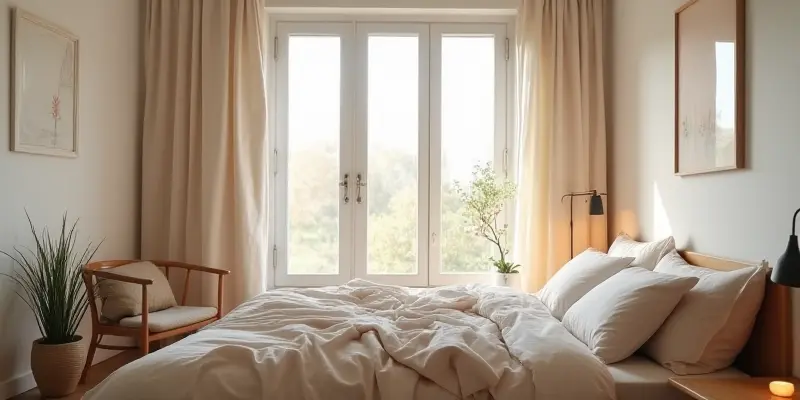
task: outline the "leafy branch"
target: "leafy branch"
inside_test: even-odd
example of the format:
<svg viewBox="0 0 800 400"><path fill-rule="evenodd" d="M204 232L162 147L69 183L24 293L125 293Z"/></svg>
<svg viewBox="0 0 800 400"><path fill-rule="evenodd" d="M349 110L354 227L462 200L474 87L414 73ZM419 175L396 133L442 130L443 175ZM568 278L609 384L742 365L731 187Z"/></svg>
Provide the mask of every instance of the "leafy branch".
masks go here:
<svg viewBox="0 0 800 400"><path fill-rule="evenodd" d="M484 238L498 248L500 260L490 258L499 273L518 273L519 265L505 259L509 252L504 242L509 224L498 227L497 219L508 201L514 198L516 194L516 186L513 182L506 180L500 180L495 173L490 162L484 166L478 165L474 167L472 180L467 188L462 187L458 182L454 182L454 187L460 199L464 205L463 214L468 223L468 229L472 234Z"/></svg>

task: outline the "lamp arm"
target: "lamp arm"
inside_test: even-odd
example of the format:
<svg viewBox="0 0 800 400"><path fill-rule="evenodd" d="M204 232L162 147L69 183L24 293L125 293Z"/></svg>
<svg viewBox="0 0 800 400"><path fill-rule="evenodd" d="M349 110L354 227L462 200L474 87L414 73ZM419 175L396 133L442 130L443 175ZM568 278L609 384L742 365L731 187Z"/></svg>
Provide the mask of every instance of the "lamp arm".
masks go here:
<svg viewBox="0 0 800 400"><path fill-rule="evenodd" d="M569 197L573 198L576 197L587 196L596 194L596 191L592 190L594 191L578 192L571 192L566 194L561 197L561 202L563 203L564 198Z"/></svg>
<svg viewBox="0 0 800 400"><path fill-rule="evenodd" d="M800 212L800 209L798 209L795 213L793 219L792 231L792 235L794 236L796 231L796 225L797 217Z"/></svg>
<svg viewBox="0 0 800 400"><path fill-rule="evenodd" d="M592 191L578 192L573 192L566 194L561 197L561 203L563 203L563 200L568 197L576 197L591 196L595 195L606 196L609 194L605 193L599 193L595 190L590 190Z"/></svg>

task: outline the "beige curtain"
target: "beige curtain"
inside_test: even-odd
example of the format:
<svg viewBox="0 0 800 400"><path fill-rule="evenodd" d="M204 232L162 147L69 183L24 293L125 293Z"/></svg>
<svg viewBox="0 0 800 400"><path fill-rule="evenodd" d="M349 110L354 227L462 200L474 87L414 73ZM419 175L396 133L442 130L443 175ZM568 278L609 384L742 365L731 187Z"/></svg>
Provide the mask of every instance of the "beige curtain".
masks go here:
<svg viewBox="0 0 800 400"><path fill-rule="evenodd" d="M146 4L145 47L145 93L142 172L142 257L146 259L169 259L232 270L225 283L225 310L264 290L266 282L267 238L267 112L263 30L265 26L264 8L259 0L148 0ZM199 273L190 281L194 288L189 294L189 300L205 304L216 303L216 278L199 278Z"/></svg>
<svg viewBox="0 0 800 400"><path fill-rule="evenodd" d="M569 198L561 203L561 196L569 192L591 190L606 191L606 143L603 72L604 42L604 0L523 0L519 11L517 39L517 138L519 145L519 196L516 224L517 231L515 247L516 259L523 267L523 289L536 292L569 258ZM576 198L574 205L574 248L576 254L590 246L605 250L607 246L606 217L589 217L587 198Z"/></svg>

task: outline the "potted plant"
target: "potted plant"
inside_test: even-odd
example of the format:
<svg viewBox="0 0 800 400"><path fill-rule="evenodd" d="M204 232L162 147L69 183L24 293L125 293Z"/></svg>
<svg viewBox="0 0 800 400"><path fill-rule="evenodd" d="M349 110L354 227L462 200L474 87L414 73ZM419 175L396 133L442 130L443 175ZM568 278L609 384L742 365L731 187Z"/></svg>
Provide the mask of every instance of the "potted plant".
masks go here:
<svg viewBox="0 0 800 400"><path fill-rule="evenodd" d="M83 287L82 266L93 257L99 245L94 246L90 243L84 247L76 248L76 221L69 228L66 213L62 219L61 229L58 237L52 237L46 227L38 234L26 211L31 232L35 241L35 248L16 248L11 252L0 251L15 263L14 272L4 275L14 281L21 290L16 293L32 310L42 337L33 342L31 353L31 369L42 397L63 397L75 391L84 365L86 354L84 342L76 332L88 306L87 294Z"/></svg>
<svg viewBox="0 0 800 400"><path fill-rule="evenodd" d="M462 212L468 223L468 228L472 233L489 241L497 248L499 259L491 257L495 272L494 283L500 286L519 287L519 265L514 263L507 259L509 250L505 242L508 223L498 227L497 219L508 201L512 200L516 194L516 185L508 180L498 178L490 162L484 166L476 165L473 172L473 178L468 188L462 188L459 183L455 182L455 189L464 205Z"/></svg>

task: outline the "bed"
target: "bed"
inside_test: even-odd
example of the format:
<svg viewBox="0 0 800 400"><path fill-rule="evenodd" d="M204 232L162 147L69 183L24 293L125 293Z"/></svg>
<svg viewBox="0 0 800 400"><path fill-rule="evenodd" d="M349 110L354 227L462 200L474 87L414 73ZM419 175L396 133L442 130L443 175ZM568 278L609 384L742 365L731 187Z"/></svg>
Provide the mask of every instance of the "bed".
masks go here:
<svg viewBox="0 0 800 400"><path fill-rule="evenodd" d="M86 394L84 399L273 399L491 399L587 399L680 398L677 391L670 393L667 381L672 374L647 359L635 357L607 367L555 319L536 296L480 285L465 285L417 290L356 280L339 287L273 290L250 300L219 321L181 341L124 366ZM791 338L788 289L770 283L751 339L734 368L717 374L783 375L791 372ZM744 264L692 253L682 253L692 263L714 269L737 268Z"/></svg>
<svg viewBox="0 0 800 400"><path fill-rule="evenodd" d="M583 343L574 338L535 296L483 285L454 286L417 290L356 280L338 287L274 290L263 294L239 306L221 320L183 340L122 367L85 395L84 399L257 399L421 399L613 399L613 379L603 363L592 355Z"/></svg>

